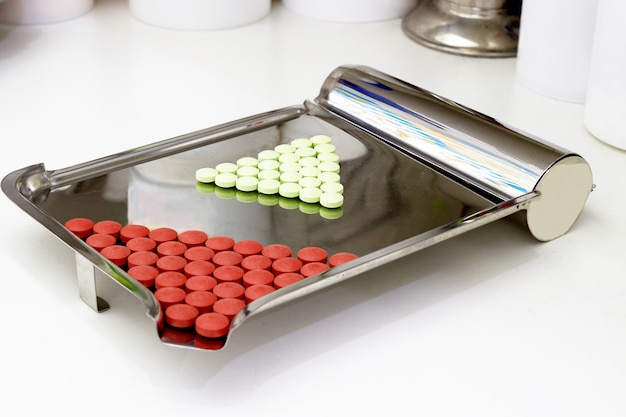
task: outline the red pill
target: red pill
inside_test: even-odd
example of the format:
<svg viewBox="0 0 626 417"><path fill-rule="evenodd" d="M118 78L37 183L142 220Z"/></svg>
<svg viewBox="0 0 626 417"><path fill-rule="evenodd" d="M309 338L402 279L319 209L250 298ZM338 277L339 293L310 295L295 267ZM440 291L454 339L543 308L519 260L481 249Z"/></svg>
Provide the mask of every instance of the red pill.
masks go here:
<svg viewBox="0 0 626 417"><path fill-rule="evenodd" d="M236 266L240 265L243 259L242 255L238 253L233 251L226 250L218 252L213 256L212 261L216 266Z"/></svg>
<svg viewBox="0 0 626 417"><path fill-rule="evenodd" d="M151 230L147 236L155 241L159 244L168 241L174 241L178 239L178 234L176 230L166 227L162 227Z"/></svg>
<svg viewBox="0 0 626 417"><path fill-rule="evenodd" d="M256 270L259 269L270 270L272 263L272 259L263 255L250 255L243 258L241 262L241 265L245 272L246 271Z"/></svg>
<svg viewBox="0 0 626 417"><path fill-rule="evenodd" d="M184 274L188 277L199 275L210 275L214 272L215 268L216 268L214 264L208 261L192 261L187 263L184 267Z"/></svg>
<svg viewBox="0 0 626 417"><path fill-rule="evenodd" d="M204 246L195 246L189 248L184 252L183 256L189 261L210 261L215 253L213 250L208 247Z"/></svg>
<svg viewBox="0 0 626 417"><path fill-rule="evenodd" d="M65 222L65 226L70 232L74 233L77 237L82 238L86 238L93 233L93 227L94 223L91 219L85 218L74 218Z"/></svg>
<svg viewBox="0 0 626 417"><path fill-rule="evenodd" d="M138 252L132 252L128 257L127 263L129 268L136 266L142 265L151 266L155 266L159 256L155 253L150 251L140 251Z"/></svg>
<svg viewBox="0 0 626 417"><path fill-rule="evenodd" d="M161 272L170 271L183 272L184 268L187 263L187 260L181 256L162 256L157 260L156 265L157 269Z"/></svg>
<svg viewBox="0 0 626 417"><path fill-rule="evenodd" d="M233 247L233 251L239 253L245 257L253 255L260 255L264 246L260 242L253 240L242 240L235 243Z"/></svg>
<svg viewBox="0 0 626 417"><path fill-rule="evenodd" d="M200 230L186 230L178 235L178 240L183 243L189 247L199 246L204 245L208 237L207 233Z"/></svg>
<svg viewBox="0 0 626 417"><path fill-rule="evenodd" d="M197 308L200 314L211 312L214 304L218 299L216 295L210 291L195 291L187 294L185 298L185 303L194 307Z"/></svg>
<svg viewBox="0 0 626 417"><path fill-rule="evenodd" d="M310 262L303 265L300 272L305 278L318 274L331 268L328 264L319 262Z"/></svg>
<svg viewBox="0 0 626 417"><path fill-rule="evenodd" d="M120 245L112 245L102 249L100 253L106 258L119 267L127 264L127 259L131 252L126 246Z"/></svg>
<svg viewBox="0 0 626 417"><path fill-rule="evenodd" d="M159 244L156 248L157 254L160 256L183 256L188 247L184 243L176 241L167 241Z"/></svg>
<svg viewBox="0 0 626 417"><path fill-rule="evenodd" d="M272 285L274 279L274 275L271 271L267 270L258 269L246 272L243 276L243 283L244 287L250 287L248 286L263 284L268 285Z"/></svg>
<svg viewBox="0 0 626 417"><path fill-rule="evenodd" d="M187 304L175 304L168 307L165 311L165 315L166 323L173 327L178 328L185 328L194 327L196 318L199 316L199 310L195 307L191 305Z"/></svg>
<svg viewBox="0 0 626 417"><path fill-rule="evenodd" d="M176 287L166 287L158 289L153 293L155 297L159 302L162 309L166 309L171 305L183 303L187 294L183 289Z"/></svg>
<svg viewBox="0 0 626 417"><path fill-rule="evenodd" d="M123 243L125 243L134 238L141 237L147 237L149 233L149 229L142 225L134 224L130 224L122 227L120 231L120 238Z"/></svg>
<svg viewBox="0 0 626 417"><path fill-rule="evenodd" d="M349 252L340 252L334 254L330 256L328 262L330 267L332 268L355 259L357 258L357 255Z"/></svg>
<svg viewBox="0 0 626 417"><path fill-rule="evenodd" d="M217 252L232 250L235 243L234 239L227 236L212 236L206 239L205 246L206 246Z"/></svg>
<svg viewBox="0 0 626 417"><path fill-rule="evenodd" d="M326 263L328 254L326 250L322 248L318 247L310 246L311 247L306 247L299 250L297 254L297 258L304 264L312 262Z"/></svg>
<svg viewBox="0 0 626 417"><path fill-rule="evenodd" d="M93 226L93 233L104 234L112 235L115 239L119 238L120 232L122 228L122 224L116 221L112 220L104 220L96 222Z"/></svg>
<svg viewBox="0 0 626 417"><path fill-rule="evenodd" d="M128 274L142 284L147 287L153 287L155 284L155 280L159 273L155 267L151 266L144 265L140 265L129 268Z"/></svg>
<svg viewBox="0 0 626 417"><path fill-rule="evenodd" d="M277 289L283 288L294 283L304 279L304 276L298 273L288 272L290 273L284 273L276 276L274 280L274 287Z"/></svg>
<svg viewBox="0 0 626 417"><path fill-rule="evenodd" d="M272 266L272 270L276 276L283 273L292 273L299 272L303 264L299 259L292 257L287 257L285 258L280 258L273 261Z"/></svg>
<svg viewBox="0 0 626 417"><path fill-rule="evenodd" d="M193 341L193 345L195 348L209 350L218 350L224 347L225 341L221 338L207 338L201 335L197 334Z"/></svg>
<svg viewBox="0 0 626 417"><path fill-rule="evenodd" d="M217 267L213 272L213 276L217 281L218 283L223 282L233 282L242 283L242 279L244 274L244 270L238 266L226 265Z"/></svg>
<svg viewBox="0 0 626 417"><path fill-rule="evenodd" d="M217 281L214 277L208 276L203 276L197 275L199 276L193 276L188 278L185 284L185 288L188 293L196 291L210 291L217 285Z"/></svg>
<svg viewBox="0 0 626 417"><path fill-rule="evenodd" d="M292 251L290 247L286 245L282 244L271 244L264 247L261 254L273 260L281 258L289 257L292 255Z"/></svg>
<svg viewBox="0 0 626 417"><path fill-rule="evenodd" d="M195 322L196 333L207 338L218 338L224 336L229 332L230 322L229 318L222 314L214 312L209 313L205 313L198 316Z"/></svg>
<svg viewBox="0 0 626 417"><path fill-rule="evenodd" d="M256 284L258 285L253 285L245 289L245 299L246 303L252 302L258 299L263 296L275 291L275 289L273 286L261 284Z"/></svg>
<svg viewBox="0 0 626 417"><path fill-rule="evenodd" d="M179 272L169 271L161 272L156 276L155 281L155 285L156 289L159 289L167 287L174 287L184 289L186 283L187 277L183 274Z"/></svg>
<svg viewBox="0 0 626 417"><path fill-rule="evenodd" d="M245 302L241 299L237 298L224 298L222 299L218 299L213 306L213 312L217 313L222 314L227 317L230 322L245 306Z"/></svg>
<svg viewBox="0 0 626 417"><path fill-rule="evenodd" d="M145 251L153 251L156 249L157 245L156 241L148 237L138 237L129 240L126 245L132 252Z"/></svg>
<svg viewBox="0 0 626 417"><path fill-rule="evenodd" d="M212 292L216 295L218 299L227 298L238 298L243 299L244 295L245 289L241 284L234 282L220 282L213 288Z"/></svg>
<svg viewBox="0 0 626 417"><path fill-rule="evenodd" d="M195 332L187 329L179 329L172 327L167 327L162 330L160 337L162 341L166 343L172 343L178 345L185 345L193 343L196 336Z"/></svg>
<svg viewBox="0 0 626 417"><path fill-rule="evenodd" d="M115 237L111 235L107 234L92 234L86 238L86 243L90 246L96 250L100 252L103 248L114 245L117 241Z"/></svg>

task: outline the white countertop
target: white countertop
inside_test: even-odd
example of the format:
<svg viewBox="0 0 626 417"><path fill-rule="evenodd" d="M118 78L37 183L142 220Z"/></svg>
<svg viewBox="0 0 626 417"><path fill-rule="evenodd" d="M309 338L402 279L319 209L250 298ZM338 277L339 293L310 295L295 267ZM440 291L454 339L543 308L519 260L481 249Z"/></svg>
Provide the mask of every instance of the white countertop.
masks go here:
<svg viewBox="0 0 626 417"><path fill-rule="evenodd" d="M112 309L97 315L78 296L73 252L7 198L0 198L2 259L0 393L7 415L163 415L191 411L223 416L380 415L467 416L625 416L626 412L626 224L624 218L626 153L601 143L583 128L583 106L542 97L517 84L514 58L488 59L461 57L424 48L403 35L399 20L377 23L337 24L303 18L274 3L271 15L246 27L210 32L184 32L151 27L132 18L123 0L99 0L90 14L62 23L24 27L0 26L0 125L2 174L42 161L49 169L62 168L246 116L294 104L316 96L323 80L337 65L362 63L434 92L583 155L592 166L596 187L573 230L556 240L542 244L509 220L502 220L417 253L251 321L237 331L225 351L209 352L174 348L159 342L153 325L132 295L113 283L103 289Z"/></svg>

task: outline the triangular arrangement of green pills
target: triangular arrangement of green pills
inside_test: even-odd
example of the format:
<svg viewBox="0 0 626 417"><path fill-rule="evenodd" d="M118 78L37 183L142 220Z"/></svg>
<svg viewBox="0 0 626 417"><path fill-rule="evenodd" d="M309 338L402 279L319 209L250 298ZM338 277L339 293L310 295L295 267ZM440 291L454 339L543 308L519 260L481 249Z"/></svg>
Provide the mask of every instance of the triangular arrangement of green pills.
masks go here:
<svg viewBox="0 0 626 417"><path fill-rule="evenodd" d="M341 184L339 158L329 136L320 134L307 138L297 138L288 143L280 144L272 149L263 150L256 155L243 157L234 162L223 162L214 167L199 168L196 172L196 181L207 184L214 184L218 187L246 192L255 192L266 195L277 195L311 204L319 204L323 207L333 209L343 207L343 185Z"/></svg>

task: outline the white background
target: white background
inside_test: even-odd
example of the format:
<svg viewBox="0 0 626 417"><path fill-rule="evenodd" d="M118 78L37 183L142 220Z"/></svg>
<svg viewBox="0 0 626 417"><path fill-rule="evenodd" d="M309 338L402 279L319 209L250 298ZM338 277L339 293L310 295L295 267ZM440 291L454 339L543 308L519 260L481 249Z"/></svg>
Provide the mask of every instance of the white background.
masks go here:
<svg viewBox="0 0 626 417"><path fill-rule="evenodd" d="M504 219L249 321L235 333L224 351L210 352L175 348L159 342L154 326L133 296L111 282L103 291L112 309L97 315L78 296L73 251L7 199L0 199L2 275L0 297L0 402L3 415L169 415L189 411L222 416L385 415L464 416L626 416L626 222L624 218L626 153L601 143L583 128L583 106L546 98L525 89L516 81L516 58L492 59L461 57L424 48L403 35L400 19L378 23L339 24L313 20L294 14L275 2L270 16L245 27L211 32L173 31L150 26L133 19L123 0L98 0L90 13L70 21L40 26L0 26L0 126L2 175L42 161L48 169L62 168L246 116L294 104L316 96L324 79L335 67L345 64L365 64L483 112L515 127L580 153L592 166L596 186L578 222L568 234L550 243L537 242L523 229Z"/></svg>

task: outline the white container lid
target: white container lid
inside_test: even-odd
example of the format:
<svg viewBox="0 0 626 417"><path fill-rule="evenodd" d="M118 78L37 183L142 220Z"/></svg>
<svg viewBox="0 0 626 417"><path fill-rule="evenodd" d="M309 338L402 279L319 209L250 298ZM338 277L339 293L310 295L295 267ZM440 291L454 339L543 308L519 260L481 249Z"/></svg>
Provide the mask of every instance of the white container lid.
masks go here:
<svg viewBox="0 0 626 417"><path fill-rule="evenodd" d="M29 25L53 23L59 22L76 18L86 13L92 9L94 4L94 0L0 0L0 22L19 25Z"/></svg>
<svg viewBox="0 0 626 417"><path fill-rule="evenodd" d="M290 10L298 14L315 19L347 23L384 21L402 17L416 7L418 0L282 0L284 5Z"/></svg>

